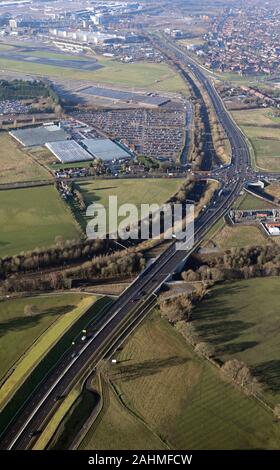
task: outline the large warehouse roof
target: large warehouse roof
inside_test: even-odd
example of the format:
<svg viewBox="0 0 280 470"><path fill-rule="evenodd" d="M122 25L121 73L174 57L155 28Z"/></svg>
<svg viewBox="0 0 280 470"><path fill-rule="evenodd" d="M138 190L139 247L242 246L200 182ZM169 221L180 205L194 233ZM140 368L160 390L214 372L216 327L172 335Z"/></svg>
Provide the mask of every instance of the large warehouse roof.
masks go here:
<svg viewBox="0 0 280 470"><path fill-rule="evenodd" d="M67 132L55 125L48 125L50 126L45 126L14 130L10 132L10 136L11 135L24 146L28 147L31 146L43 146L47 142L61 141L66 140L68 136Z"/></svg>
<svg viewBox="0 0 280 470"><path fill-rule="evenodd" d="M92 95L97 97L101 97L113 100L119 100L136 102L149 105L156 106L160 106L164 104L169 101L169 98L162 97L162 96L142 94L128 91L124 91L94 86L91 86L86 88L81 91L82 94Z"/></svg>
<svg viewBox="0 0 280 470"><path fill-rule="evenodd" d="M100 159L104 161L110 161L115 160L126 159L131 158L131 154L118 145L112 141L108 139L85 139L81 142L86 148L95 158Z"/></svg>
<svg viewBox="0 0 280 470"><path fill-rule="evenodd" d="M57 159L63 163L68 163L84 161L93 160L93 157L74 140L65 140L67 141L54 142L50 142L46 143L46 147L54 154Z"/></svg>

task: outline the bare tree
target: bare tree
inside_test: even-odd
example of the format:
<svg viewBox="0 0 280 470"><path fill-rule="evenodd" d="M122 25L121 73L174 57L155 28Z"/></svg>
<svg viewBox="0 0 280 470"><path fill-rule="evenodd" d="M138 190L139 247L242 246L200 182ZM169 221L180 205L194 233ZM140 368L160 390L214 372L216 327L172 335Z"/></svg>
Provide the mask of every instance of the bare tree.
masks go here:
<svg viewBox="0 0 280 470"><path fill-rule="evenodd" d="M222 370L224 373L244 389L247 393L252 394L257 394L261 392L261 385L257 379L253 377L250 370L247 365L243 362L235 359L227 361L223 366Z"/></svg>
<svg viewBox="0 0 280 470"><path fill-rule="evenodd" d="M199 342L195 347L195 352L196 352L201 355L204 356L209 359L210 358L214 356L215 352L214 348L209 344L205 342Z"/></svg>
<svg viewBox="0 0 280 470"><path fill-rule="evenodd" d="M274 415L277 419L278 420L280 420L280 403L275 406L273 411Z"/></svg>
<svg viewBox="0 0 280 470"><path fill-rule="evenodd" d="M180 295L167 299L160 297L159 302L160 310L163 316L167 318L170 322L174 324L179 321L189 319L191 312L192 308L192 304L189 298L185 295Z"/></svg>
<svg viewBox="0 0 280 470"><path fill-rule="evenodd" d="M37 314L38 313L38 309L35 305L27 304L26 306L25 304L24 310L24 314L27 316L33 316Z"/></svg>
<svg viewBox="0 0 280 470"><path fill-rule="evenodd" d="M180 321L176 323L175 327L182 335L187 341L193 345L196 343L197 337L196 329L195 328L193 322Z"/></svg>

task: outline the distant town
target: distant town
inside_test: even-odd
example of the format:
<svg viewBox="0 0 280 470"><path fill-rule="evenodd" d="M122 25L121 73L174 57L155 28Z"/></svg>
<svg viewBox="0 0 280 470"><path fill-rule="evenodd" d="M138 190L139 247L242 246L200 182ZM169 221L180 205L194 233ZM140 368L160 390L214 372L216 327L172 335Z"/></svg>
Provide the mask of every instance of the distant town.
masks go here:
<svg viewBox="0 0 280 470"><path fill-rule="evenodd" d="M242 76L247 75L263 75L272 76L279 73L280 69L280 10L279 5L266 3L259 3L256 7L249 2L242 7L229 7L225 12L209 21L209 32L204 35L202 43L198 45L194 44L189 46L189 50L195 51L195 53L205 65L214 70L221 72L232 72L237 73Z"/></svg>

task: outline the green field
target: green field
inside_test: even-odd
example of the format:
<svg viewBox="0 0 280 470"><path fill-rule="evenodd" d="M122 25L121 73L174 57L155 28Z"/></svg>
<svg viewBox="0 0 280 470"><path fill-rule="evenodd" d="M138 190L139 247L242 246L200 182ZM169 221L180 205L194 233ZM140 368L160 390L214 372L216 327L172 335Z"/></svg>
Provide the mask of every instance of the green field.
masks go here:
<svg viewBox="0 0 280 470"><path fill-rule="evenodd" d="M280 199L280 184L276 182L274 182L265 188L265 190L266 192L271 195L279 199Z"/></svg>
<svg viewBox="0 0 280 470"><path fill-rule="evenodd" d="M252 399L248 398L230 384L221 379L219 371L213 366L196 356L180 334L155 312L130 338L118 356L118 365L111 365L108 373L122 400L111 393L109 407L95 431L90 433L83 441L81 448L96 450L103 449L135 449L150 448L161 449L163 440L170 449L279 449L280 429L270 413Z"/></svg>
<svg viewBox="0 0 280 470"><path fill-rule="evenodd" d="M110 60L102 56L97 57L99 63L104 67L94 71L86 71L76 68L70 68L49 65L38 63L7 59L3 57L0 60L0 69L4 70L8 70L31 74L37 74L41 76L51 76L68 79L79 80L92 80L99 83L105 83L115 85L123 85L129 87L147 88L164 92L177 92L187 94L188 90L184 82L176 72L171 69L168 64L162 63L158 64L156 63L142 62L129 64L125 64ZM66 61L66 57L73 59L80 59L79 57L66 55L63 60L63 55L36 51L33 55L40 57L50 57L59 56L59 59Z"/></svg>
<svg viewBox="0 0 280 470"><path fill-rule="evenodd" d="M109 408L102 418L102 422L94 433L94 429L90 429L87 435L80 445L80 450L93 449L119 450L128 449L133 450L137 449L150 450L156 449L165 451L166 447L159 437L155 434L142 422L126 410L112 389L108 390Z"/></svg>
<svg viewBox="0 0 280 470"><path fill-rule="evenodd" d="M271 203L265 201L248 193L245 193L240 199L236 201L235 207L242 210L246 210L250 209L254 210L265 209L273 208L277 207L275 206Z"/></svg>
<svg viewBox="0 0 280 470"><path fill-rule="evenodd" d="M29 181L46 180L51 178L50 173L31 158L26 151L22 150L13 138L6 132L0 132L0 166L1 170L0 175L0 184L9 183Z"/></svg>
<svg viewBox="0 0 280 470"><path fill-rule="evenodd" d="M252 226L240 226L242 225L229 226L224 224L220 231L212 238L213 241L220 249L225 250L230 249L234 247L240 247L254 245L259 245L268 244L269 240L258 227Z"/></svg>
<svg viewBox="0 0 280 470"><path fill-rule="evenodd" d="M127 203L135 204L138 210L139 216L140 218L140 204L158 204L160 205L167 201L177 190L184 180L180 179L158 179L144 178L142 179L125 179L103 180L98 180L88 183L80 184L80 189L84 197L87 206L93 203L97 203L101 204L108 210L108 197L114 195L118 197L118 206Z"/></svg>
<svg viewBox="0 0 280 470"><path fill-rule="evenodd" d="M215 287L209 298L205 299L194 311L194 323L200 335L215 346L218 356L225 360L232 358L238 358L251 366L264 386L264 394L269 401L275 404L280 402L280 343L279 278L260 278L233 282Z"/></svg>
<svg viewBox="0 0 280 470"><path fill-rule="evenodd" d="M174 194L183 181L182 179L161 179L144 178L142 179L125 179L103 180L98 180L88 183L81 184L80 187L87 203L97 202L104 205L107 209L108 205L108 197L115 194L118 198L118 203L121 204L129 202L139 207L141 203L152 203L161 204L167 200L170 196Z"/></svg>
<svg viewBox="0 0 280 470"><path fill-rule="evenodd" d="M259 245L268 244L272 241L256 226L242 225L235 225L231 226L226 224L223 218L217 222L207 234L205 238L205 244L207 244L210 240L222 250L226 250L235 247L240 247L252 245ZM251 209L266 209L275 207L275 206L265 201L250 194L245 193L236 200L234 207L242 210ZM276 242L279 240L275 236L274 241Z"/></svg>
<svg viewBox="0 0 280 470"><path fill-rule="evenodd" d="M65 239L73 239L79 237L79 230L71 214L60 198L55 188L50 186L28 189L19 189L0 191L0 222L1 226L0 239L0 256L10 255L33 249L37 247L42 247L54 244L56 236L61 236Z"/></svg>
<svg viewBox="0 0 280 470"><path fill-rule="evenodd" d="M251 86L256 86L256 85L259 81L260 80L264 79L266 77L264 75L254 76L256 75L249 76L251 75L245 76L239 75L238 73L234 72L226 72L222 73L216 72L215 75L224 81L231 82L236 86L240 85Z"/></svg>
<svg viewBox="0 0 280 470"><path fill-rule="evenodd" d="M28 56L32 56L42 58L48 58L61 60L65 61L70 60L87 61L90 57L82 55L73 55L65 53L53 52L51 52L43 50L30 50L32 51L28 51ZM25 50L24 55L26 55L26 51ZM17 52L21 52L18 49Z"/></svg>
<svg viewBox="0 0 280 470"><path fill-rule="evenodd" d="M14 47L10 45L4 43L0 43L0 51L6 51L14 49Z"/></svg>
<svg viewBox="0 0 280 470"><path fill-rule="evenodd" d="M205 41L202 36L201 37L197 37L186 39L182 39L177 41L177 43L181 45L186 47L192 45L204 45L205 43Z"/></svg>
<svg viewBox="0 0 280 470"><path fill-rule="evenodd" d="M232 113L233 117L239 125L250 141L254 152L255 160L255 165L262 170L267 171L280 171L280 117L275 117L272 109L256 109L258 110L234 111Z"/></svg>

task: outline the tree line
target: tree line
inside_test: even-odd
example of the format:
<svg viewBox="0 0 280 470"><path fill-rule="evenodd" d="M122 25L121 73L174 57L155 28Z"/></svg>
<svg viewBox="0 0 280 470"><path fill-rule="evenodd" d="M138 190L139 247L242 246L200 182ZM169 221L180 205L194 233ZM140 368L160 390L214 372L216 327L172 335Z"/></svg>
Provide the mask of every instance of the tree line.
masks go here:
<svg viewBox="0 0 280 470"><path fill-rule="evenodd" d="M106 253L110 247L110 241L105 239L87 240L80 240L64 241L59 239L58 237L56 245L48 248L36 249L28 252L22 253L18 255L0 258L0 279L5 279L12 274L25 273L61 266L67 263L69 264L85 260L102 253Z"/></svg>
<svg viewBox="0 0 280 470"><path fill-rule="evenodd" d="M116 252L110 255L100 255L76 267L72 267L64 270L59 270L35 276L24 276L19 274L15 274L2 282L1 289L2 293L30 292L37 291L43 291L65 289L70 289L74 280L83 281L90 281L98 279L118 278L120 277L127 278L141 271L145 266L145 261L142 254L132 249L130 250Z"/></svg>
<svg viewBox="0 0 280 470"><path fill-rule="evenodd" d="M194 124L192 134L192 143L189 155L189 160L191 163L193 169L200 169L202 163L205 156L205 126L204 121L202 116L203 106L201 100L193 99L193 122Z"/></svg>
<svg viewBox="0 0 280 470"><path fill-rule="evenodd" d="M161 316L167 319L192 347L197 354L209 360L219 368L224 377L232 381L242 388L246 394L251 395L258 396L262 389L260 382L253 375L248 366L243 362L237 359L229 360L223 363L216 356L216 351L213 345L203 340L197 330L193 321L193 310L196 304L202 300L208 293L205 283L199 283L193 286L193 290L168 297L166 297L166 293L160 296L158 302ZM275 417L279 411L278 408L274 410Z"/></svg>
<svg viewBox="0 0 280 470"><path fill-rule="evenodd" d="M280 246L276 244L262 246L253 246L238 248L233 248L224 252L224 253L209 257L199 260L199 265L195 268L188 269L182 273L182 278L187 281L206 281L217 282L236 279L247 279L255 277L280 276Z"/></svg>
<svg viewBox="0 0 280 470"><path fill-rule="evenodd" d="M40 80L20 80L16 79L11 81L4 80L0 80L0 100L9 100L32 99L40 97L45 97L43 98L51 97L55 104L59 104L59 97L50 85Z"/></svg>

